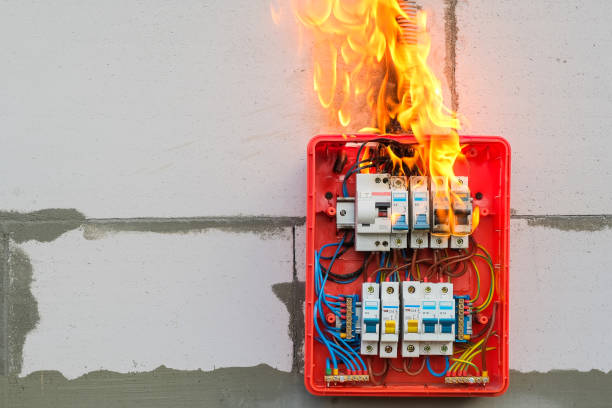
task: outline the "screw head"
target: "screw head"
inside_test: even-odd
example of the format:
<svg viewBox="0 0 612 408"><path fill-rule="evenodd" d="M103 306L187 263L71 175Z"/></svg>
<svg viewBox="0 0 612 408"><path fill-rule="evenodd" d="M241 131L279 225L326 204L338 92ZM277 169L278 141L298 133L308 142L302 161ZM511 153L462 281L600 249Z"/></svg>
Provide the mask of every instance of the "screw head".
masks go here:
<svg viewBox="0 0 612 408"><path fill-rule="evenodd" d="M326 200L327 199L329 200L333 198L333 193L329 191L325 193Z"/></svg>
<svg viewBox="0 0 612 408"><path fill-rule="evenodd" d="M421 238L417 238L416 241L417 244L420 245L424 242L423 241Z"/></svg>
<svg viewBox="0 0 612 408"><path fill-rule="evenodd" d="M367 344L366 349L368 352L372 352L373 351L373 347L372 345L368 345Z"/></svg>
<svg viewBox="0 0 612 408"><path fill-rule="evenodd" d="M443 292L441 293L448 293L448 287L442 287L441 291Z"/></svg>
<svg viewBox="0 0 612 408"><path fill-rule="evenodd" d="M340 215L343 216L347 215L346 214L346 209L345 211L344 209L340 211Z"/></svg>
<svg viewBox="0 0 612 408"><path fill-rule="evenodd" d="M396 244L399 245L402 243L402 240L398 238L397 240L396 238Z"/></svg>
<svg viewBox="0 0 612 408"><path fill-rule="evenodd" d="M390 286L388 288L387 286L386 292L389 294L393 294L394 292L394 288Z"/></svg>
<svg viewBox="0 0 612 408"><path fill-rule="evenodd" d="M380 245L380 241L375 241L375 245L378 246Z"/></svg>
<svg viewBox="0 0 612 408"><path fill-rule="evenodd" d="M412 352L411 353L415 351L415 346L413 345L408 345L407 348L408 352Z"/></svg>
<svg viewBox="0 0 612 408"><path fill-rule="evenodd" d="M396 179L395 183L397 186L401 186L403 184L401 180L402 179Z"/></svg>
<svg viewBox="0 0 612 408"><path fill-rule="evenodd" d="M424 347L424 351L429 352L431 349L432 348L428 345L425 345Z"/></svg>
<svg viewBox="0 0 612 408"><path fill-rule="evenodd" d="M391 353L393 351L393 347L388 345L389 346L385 346L385 352L387 353Z"/></svg>
<svg viewBox="0 0 612 408"><path fill-rule="evenodd" d="M437 238L436 241L437 244L441 244L442 243L442 239L441 238Z"/></svg>
<svg viewBox="0 0 612 408"><path fill-rule="evenodd" d="M457 240L457 244L462 245L463 243L463 238L458 238Z"/></svg>
<svg viewBox="0 0 612 408"><path fill-rule="evenodd" d="M386 246L384 247L388 246L388 242L387 241L384 241L382 242L383 246Z"/></svg>
<svg viewBox="0 0 612 408"><path fill-rule="evenodd" d="M425 291L426 293L430 293L431 292L431 288L432 287L429 286L425 287Z"/></svg>
<svg viewBox="0 0 612 408"><path fill-rule="evenodd" d="M380 177L376 177L375 179L375 183L380 183L381 182L381 178Z"/></svg>
<svg viewBox="0 0 612 408"><path fill-rule="evenodd" d="M367 291L370 293L374 293L374 289L375 290L373 286L368 286Z"/></svg>
<svg viewBox="0 0 612 408"><path fill-rule="evenodd" d="M441 351L444 352L445 352L449 349L448 348L446 345L442 345L441 347Z"/></svg>
<svg viewBox="0 0 612 408"><path fill-rule="evenodd" d="M382 182L383 180L383 183L388 183L389 179L388 181L388 178L383 178Z"/></svg>
<svg viewBox="0 0 612 408"><path fill-rule="evenodd" d="M415 287L413 286L409 286L408 288L408 292L412 294L413 293L415 292Z"/></svg>

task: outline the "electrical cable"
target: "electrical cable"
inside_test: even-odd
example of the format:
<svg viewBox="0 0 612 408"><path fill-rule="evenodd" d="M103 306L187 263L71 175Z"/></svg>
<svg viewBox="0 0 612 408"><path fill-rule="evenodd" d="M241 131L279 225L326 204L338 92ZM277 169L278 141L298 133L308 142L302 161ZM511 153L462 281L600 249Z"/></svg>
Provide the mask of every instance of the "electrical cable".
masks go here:
<svg viewBox="0 0 612 408"><path fill-rule="evenodd" d="M429 356L427 356L426 359L426 364L427 368L431 375L435 377L441 377L445 376L448 371L449 367L449 357L445 355L445 369L440 373L434 372L430 364Z"/></svg>

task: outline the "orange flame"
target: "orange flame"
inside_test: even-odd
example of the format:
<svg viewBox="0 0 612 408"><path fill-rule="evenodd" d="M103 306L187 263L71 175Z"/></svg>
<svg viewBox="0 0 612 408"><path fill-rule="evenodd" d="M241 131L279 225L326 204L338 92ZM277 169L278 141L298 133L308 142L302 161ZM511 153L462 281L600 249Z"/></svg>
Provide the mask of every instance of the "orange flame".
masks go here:
<svg viewBox="0 0 612 408"><path fill-rule="evenodd" d="M398 166L403 175L402 162L419 168L419 173L433 177L444 176L451 182L456 180L453 168L455 161L462 156L457 131L461 124L455 113L444 105L441 84L427 62L431 45L431 39L427 29L427 16L425 12L418 10L414 1L402 0L294 0L294 10L298 20L313 33L315 38L314 57L314 88L322 106L330 111L342 127L348 127L366 105L370 111L370 130L374 129L378 133L386 133L398 128L413 133L419 145L413 158L400 158L388 147L387 152L393 161L394 169ZM450 199L449 185L443 189L445 195ZM473 219L477 225L478 214ZM418 167L419 160L424 167Z"/></svg>

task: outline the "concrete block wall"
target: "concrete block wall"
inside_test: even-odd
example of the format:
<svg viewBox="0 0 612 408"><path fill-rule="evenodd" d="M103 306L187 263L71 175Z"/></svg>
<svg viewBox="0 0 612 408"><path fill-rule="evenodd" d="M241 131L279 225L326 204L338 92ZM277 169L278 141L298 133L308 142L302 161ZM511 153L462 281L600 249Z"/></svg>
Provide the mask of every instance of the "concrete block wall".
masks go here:
<svg viewBox="0 0 612 408"><path fill-rule="evenodd" d="M308 38L293 23L288 2L273 3L282 12L279 26L271 22L269 1L72 1L44 2L10 0L0 4L0 169L4 175L0 193L0 375L0 406L298 406L327 404L328 400L309 397L301 384L304 278L305 148L311 135L336 131L312 95ZM559 2L427 0L420 3L430 12L433 40L432 65L445 84L446 99L470 121L463 134L503 135L513 146L511 246L511 388L499 405L561 406L578 400L605 407L612 366L612 335L608 327L612 226L608 129L612 104L612 45L608 20L612 7L606 2ZM369 400L339 400L339 405L367 405Z"/></svg>

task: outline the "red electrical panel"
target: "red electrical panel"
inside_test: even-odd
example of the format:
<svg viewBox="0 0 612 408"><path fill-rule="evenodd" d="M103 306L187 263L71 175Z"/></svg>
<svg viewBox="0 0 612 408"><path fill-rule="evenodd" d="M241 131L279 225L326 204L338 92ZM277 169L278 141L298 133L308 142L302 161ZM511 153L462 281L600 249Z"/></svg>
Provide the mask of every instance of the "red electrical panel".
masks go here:
<svg viewBox="0 0 612 408"><path fill-rule="evenodd" d="M409 358L398 357L384 359L378 356L360 356L351 356L346 365L338 358L338 375L348 374L361 377L361 381L327 381L330 371L328 346L320 342L320 321L315 325L314 315L317 298L315 279L315 252L327 244L341 241L345 233L337 228L336 217L337 198L342 196L342 186L346 170L359 159L357 154L361 144L386 138L404 144L417 143L411 135L321 135L313 138L308 145L307 212L307 256L305 318L305 358L304 377L306 388L315 395L394 396L494 396L502 394L507 388L509 379L508 353L508 269L510 201L510 145L501 137L462 136L460 141L465 160L457 161L454 169L456 176L468 176L471 202L481 210L479 224L472 234L474 242L486 249L474 262L480 269L477 275L473 270L472 262L466 262L467 272L456 278L450 278L456 293L472 297L473 304L488 305L485 309L471 315L474 338L455 344L452 356L436 356ZM332 296L347 295L358 296L350 300L360 302L363 280L379 266L371 264L355 280L339 283L328 280L325 284L325 293ZM353 247L348 246L334 261L333 273L342 275L359 269L364 263L364 254L355 251ZM355 177L347 178L346 188L352 196L355 191ZM327 310L320 310L329 324L333 324L334 316ZM486 384L469 382L469 378L482 378L487 377ZM454 383L445 377L465 378L466 383ZM408 270L394 275L401 281L408 277ZM486 370L480 364L484 350ZM330 258L334 252L333 248L324 252ZM485 349L477 342L485 337ZM345 159L344 171L337 170ZM471 364L461 362L461 357L470 360ZM442 376L436 376L431 373L446 373ZM475 335L484 331L479 338ZM488 299L490 289L493 295Z"/></svg>

